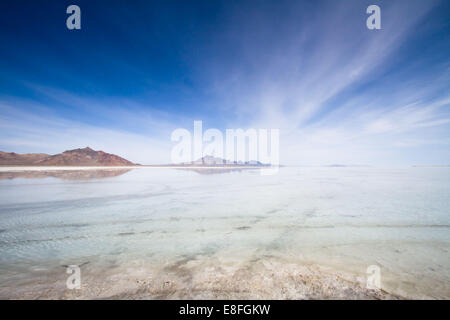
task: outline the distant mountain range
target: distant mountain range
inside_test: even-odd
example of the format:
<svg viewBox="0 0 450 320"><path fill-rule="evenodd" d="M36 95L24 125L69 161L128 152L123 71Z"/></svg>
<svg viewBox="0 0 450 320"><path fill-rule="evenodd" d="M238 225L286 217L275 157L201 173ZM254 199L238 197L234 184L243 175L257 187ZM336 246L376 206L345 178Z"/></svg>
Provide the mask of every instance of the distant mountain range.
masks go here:
<svg viewBox="0 0 450 320"><path fill-rule="evenodd" d="M138 165L119 156L101 151L96 151L88 147L77 149L64 151L63 153L52 155L41 153L36 153L20 154L12 152L9 153L0 151L0 166L133 166ZM195 161L180 164L158 165L150 165L158 167L160 166L193 167L242 167L246 166L250 167L271 166L255 160L251 161L231 161L207 155Z"/></svg>
<svg viewBox="0 0 450 320"><path fill-rule="evenodd" d="M102 151L96 151L88 147L84 148L65 151L63 153L52 155L40 153L21 154L13 153L15 152L9 153L0 151L0 165L17 166L133 166L135 164L127 160L116 155L107 153Z"/></svg>
<svg viewBox="0 0 450 320"><path fill-rule="evenodd" d="M261 163L262 162L254 160L248 161L233 161L227 160L220 158L207 155L197 160L190 162L180 164L183 166L238 166L269 166L269 165Z"/></svg>

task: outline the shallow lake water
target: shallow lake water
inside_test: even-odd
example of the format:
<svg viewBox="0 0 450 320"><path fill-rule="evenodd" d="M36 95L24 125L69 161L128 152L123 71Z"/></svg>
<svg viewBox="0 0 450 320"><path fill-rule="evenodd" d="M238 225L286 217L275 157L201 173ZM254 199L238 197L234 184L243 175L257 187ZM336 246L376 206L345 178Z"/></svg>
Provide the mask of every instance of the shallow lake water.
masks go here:
<svg viewBox="0 0 450 320"><path fill-rule="evenodd" d="M1 172L0 177L0 298L340 298L365 298L363 291L368 275L367 268L372 265L379 266L383 298L450 298L450 168L296 167L283 167L275 175L261 175L258 169L228 171L211 169L190 170L161 168L52 172ZM68 290L66 286L66 265L81 265L81 290Z"/></svg>

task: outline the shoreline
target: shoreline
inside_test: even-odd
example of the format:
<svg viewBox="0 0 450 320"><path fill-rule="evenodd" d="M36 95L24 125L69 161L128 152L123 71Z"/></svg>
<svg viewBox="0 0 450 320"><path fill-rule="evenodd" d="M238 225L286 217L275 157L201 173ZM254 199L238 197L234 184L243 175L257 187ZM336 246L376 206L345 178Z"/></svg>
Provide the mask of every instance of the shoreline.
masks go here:
<svg viewBox="0 0 450 320"><path fill-rule="evenodd" d="M276 258L265 258L254 261L227 261L227 257L197 257L190 259L186 258L159 266L155 266L138 260L108 269L94 271L96 267L87 265L83 268L81 288L77 290L70 290L66 288L64 269L58 270L58 277L51 273L39 276L37 280L25 281L26 285L13 287L3 287L0 292L0 299L81 299L93 299L150 300L185 299L207 300L226 299L273 299L277 300L284 299L304 300L315 299L323 300L332 299L393 300L408 299L388 292L383 289L366 289L364 280L355 275L325 266L281 260Z"/></svg>
<svg viewBox="0 0 450 320"><path fill-rule="evenodd" d="M167 165L146 165L124 166L20 166L0 165L0 172L29 171L72 171L95 170L114 170L151 169L178 169L213 170L230 170L237 169L241 170L248 169L269 169L286 167L287 168L361 168L359 167L341 167L319 166L287 166L283 165L277 166L208 166L189 166ZM418 166L415 165L411 166L401 167L405 169L412 168L450 168L450 166ZM389 169L392 167L385 167Z"/></svg>

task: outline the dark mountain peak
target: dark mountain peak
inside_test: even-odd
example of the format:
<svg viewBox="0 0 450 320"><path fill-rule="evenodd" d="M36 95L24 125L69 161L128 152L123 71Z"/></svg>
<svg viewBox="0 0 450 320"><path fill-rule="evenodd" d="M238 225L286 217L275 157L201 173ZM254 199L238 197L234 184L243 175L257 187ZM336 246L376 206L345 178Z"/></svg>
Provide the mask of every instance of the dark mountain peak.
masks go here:
<svg viewBox="0 0 450 320"><path fill-rule="evenodd" d="M63 153L72 153L79 152L84 153L82 152L86 153L97 152L89 147L84 147L86 148L80 148L69 150L64 151Z"/></svg>

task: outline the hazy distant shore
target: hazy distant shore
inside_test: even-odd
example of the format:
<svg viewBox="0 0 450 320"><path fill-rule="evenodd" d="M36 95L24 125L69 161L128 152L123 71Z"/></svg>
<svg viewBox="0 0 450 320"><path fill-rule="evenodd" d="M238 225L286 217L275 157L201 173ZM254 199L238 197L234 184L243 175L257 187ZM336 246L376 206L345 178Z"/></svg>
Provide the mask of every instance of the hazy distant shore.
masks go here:
<svg viewBox="0 0 450 320"><path fill-rule="evenodd" d="M65 170L100 170L123 169L144 169L159 168L182 169L237 169L258 168L262 168L258 166L188 166L166 165L137 165L135 166L0 166L0 171L42 171Z"/></svg>

